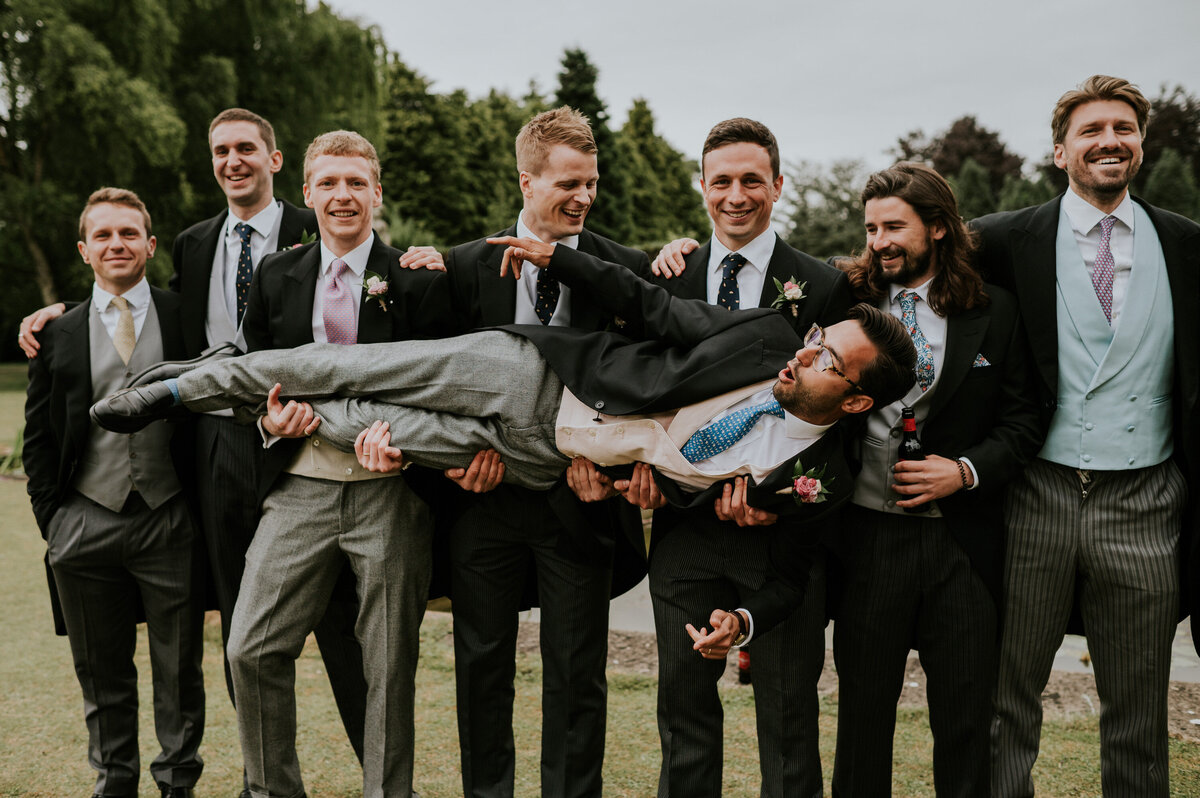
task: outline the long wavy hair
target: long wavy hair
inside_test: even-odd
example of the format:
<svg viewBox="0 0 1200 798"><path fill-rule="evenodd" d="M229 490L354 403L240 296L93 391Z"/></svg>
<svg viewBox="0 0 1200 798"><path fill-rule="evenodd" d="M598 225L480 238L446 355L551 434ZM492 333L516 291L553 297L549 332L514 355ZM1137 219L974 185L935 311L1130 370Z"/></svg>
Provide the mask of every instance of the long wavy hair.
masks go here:
<svg viewBox="0 0 1200 798"><path fill-rule="evenodd" d="M931 241L935 272L926 301L938 315L945 317L988 303L982 278L972 264L972 257L977 245L977 237L961 219L953 191L945 179L932 168L914 162L902 162L869 176L861 195L863 206L870 200L897 197L911 206L927 227L940 226L946 231L942 238ZM888 294L889 282L883 276L868 247L852 258L837 259L836 265L846 273L857 299L877 304Z"/></svg>

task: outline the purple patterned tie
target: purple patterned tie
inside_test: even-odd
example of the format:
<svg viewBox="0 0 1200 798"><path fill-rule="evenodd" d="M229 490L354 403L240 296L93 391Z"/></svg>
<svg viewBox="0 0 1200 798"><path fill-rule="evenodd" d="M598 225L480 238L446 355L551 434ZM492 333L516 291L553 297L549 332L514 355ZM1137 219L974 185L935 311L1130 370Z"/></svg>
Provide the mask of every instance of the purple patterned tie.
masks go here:
<svg viewBox="0 0 1200 798"><path fill-rule="evenodd" d="M332 262L329 280L326 285L323 300L323 318L327 341L334 344L351 345L356 343L357 333L354 310L358 302L358 294L349 283L348 278L349 266L341 259L336 259Z"/></svg>
<svg viewBox="0 0 1200 798"><path fill-rule="evenodd" d="M1114 216L1108 216L1100 221L1102 233L1093 267L1091 278L1096 294L1110 326L1112 322L1112 292L1115 266L1110 246L1111 233L1116 220Z"/></svg>

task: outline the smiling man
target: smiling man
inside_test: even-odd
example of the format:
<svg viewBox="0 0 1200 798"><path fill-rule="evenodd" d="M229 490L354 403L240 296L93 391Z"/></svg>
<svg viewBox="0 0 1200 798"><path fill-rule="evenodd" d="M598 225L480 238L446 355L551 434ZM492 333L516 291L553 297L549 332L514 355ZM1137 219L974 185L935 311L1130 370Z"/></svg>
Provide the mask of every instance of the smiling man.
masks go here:
<svg viewBox="0 0 1200 798"><path fill-rule="evenodd" d="M1041 442L1027 349L1013 295L984 282L970 263L975 241L962 221L952 188L935 170L921 164L901 163L870 176L862 192L867 247L846 266L858 297L901 320L917 351L916 384L898 401L872 410L856 448L862 461L851 506L844 514L834 547L845 587L834 605L834 655L839 678L837 746L833 774L834 792L848 798L887 795L891 789L895 714L910 651L916 648L928 681L929 719L934 741L933 779L937 795L987 798L989 791L991 705L1000 611L1004 531L1002 516L1004 488L1033 456ZM921 461L901 460L902 409L912 408L927 456Z"/></svg>
<svg viewBox="0 0 1200 798"><path fill-rule="evenodd" d="M453 601L457 705L464 794L470 798L503 798L513 796L515 755L511 724L518 615L526 595L535 594L539 607L543 684L540 794L548 798L601 795L606 713L607 630L610 593L630 588L644 574L644 546L631 553L627 538L642 527L636 510L618 499L582 502L565 479L537 492L506 485L488 493L465 492L451 486L438 508L438 527L448 532L451 593ZM599 257L644 277L649 274L646 254L593 233L584 227L600 182L595 141L586 117L566 106L536 115L523 126L516 139L517 181L523 207L514 225L497 235L524 236ZM524 270L519 281L501 278L500 268L505 248L482 239L451 248L445 261L455 307L469 330L514 323L598 331L618 323L593 294L572 289L533 265ZM614 579L614 549L620 547L631 573Z"/></svg>
<svg viewBox="0 0 1200 798"><path fill-rule="evenodd" d="M346 560L357 578L360 600L354 627L363 650L363 673L368 686L363 747L364 796L409 798L413 764L413 694L419 630L429 583L432 524L427 507L411 492L402 476L366 474L353 458L326 445L310 407L292 402L281 404L275 396L260 424L270 444L257 482L264 512L248 551L228 644L242 745L250 791L255 798L274 798L304 794L295 745L294 663L308 635L323 616ZM268 256L254 276L243 324L248 350L287 349L316 341L346 346L441 335L449 332L450 307L443 273L399 269L399 252L378 241L371 227L374 210L382 204L378 157L370 142L354 132L336 131L315 138L304 159L305 203L315 211L321 241ZM382 279L384 293L368 294L365 282L373 273Z"/></svg>
<svg viewBox="0 0 1200 798"><path fill-rule="evenodd" d="M1095 75L1059 99L1052 117L1055 164L1068 173L1067 193L1041 206L988 216L974 222L982 237L979 264L988 278L1015 291L1036 357L1037 395L1049 433L1037 458L1012 488L1007 509L1006 604L997 684L993 796L1033 796L1031 770L1038 755L1042 714L1041 695L1074 606L1080 616L1095 670L1100 704L1101 777L1104 795L1167 796L1168 790L1167 695L1172 641L1181 611L1180 569L1196 520L1198 342L1200 338L1200 225L1131 197L1127 187L1140 166L1150 103L1136 87L1121 78Z"/></svg>
<svg viewBox="0 0 1200 798"><path fill-rule="evenodd" d="M147 621L154 690L155 730L162 749L149 768L164 798L189 798L204 765L198 753L205 717L202 659L203 569L195 557L195 533L184 491L189 485L190 429L160 422L129 438L115 437L88 422L86 404L156 361L183 355L178 295L151 288L143 275L156 246L146 205L131 191L107 187L91 194L80 218L79 253L95 274L92 297L46 327L41 355L31 361L23 457L33 512L47 544L56 624L64 623L85 703L89 763L97 773L94 795L136 797L139 777L137 676L133 656L140 603Z"/></svg>
<svg viewBox="0 0 1200 798"><path fill-rule="evenodd" d="M829 325L843 318L852 300L844 275L782 241L771 228L771 216L783 186L777 141L765 124L736 117L716 124L703 144L701 185L714 234L706 244L684 239L668 245L655 263L660 282L673 296L702 300L727 309L774 306L799 335L813 324ZM660 656L659 724L664 753L660 791L683 795L719 794L721 779L720 703L716 689L718 666L698 659L684 630L689 623L698 628L707 621L709 609L746 592L767 574L768 565L753 548L734 545L764 531L741 529L733 518L709 508L682 511L666 505L655 512L649 565ZM790 796L821 795L822 782L817 723L817 682L824 664L825 566L816 556L804 604L777 630L755 637L751 655L763 794ZM733 562L717 564L697 561L689 552L720 544L735 552ZM775 282L800 285L800 299L783 301Z"/></svg>

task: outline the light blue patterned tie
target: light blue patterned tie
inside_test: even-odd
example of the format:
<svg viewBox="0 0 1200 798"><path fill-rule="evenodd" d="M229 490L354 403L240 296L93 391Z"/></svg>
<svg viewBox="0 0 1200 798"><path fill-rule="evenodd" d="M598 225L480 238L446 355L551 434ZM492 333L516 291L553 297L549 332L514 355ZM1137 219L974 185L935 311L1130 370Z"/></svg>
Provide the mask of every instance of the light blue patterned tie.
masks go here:
<svg viewBox="0 0 1200 798"><path fill-rule="evenodd" d="M743 408L712 423L693 434L680 450L689 463L696 463L710 458L728 449L744 437L764 415L772 415L780 418L784 418L784 412L778 401L773 399L763 403Z"/></svg>
<svg viewBox="0 0 1200 798"><path fill-rule="evenodd" d="M905 290L899 293L898 298L902 313L901 321L911 337L916 350L917 356L914 370L917 381L923 392L928 390L934 380L934 362L932 350L927 338L917 322L915 305L919 295L914 292Z"/></svg>

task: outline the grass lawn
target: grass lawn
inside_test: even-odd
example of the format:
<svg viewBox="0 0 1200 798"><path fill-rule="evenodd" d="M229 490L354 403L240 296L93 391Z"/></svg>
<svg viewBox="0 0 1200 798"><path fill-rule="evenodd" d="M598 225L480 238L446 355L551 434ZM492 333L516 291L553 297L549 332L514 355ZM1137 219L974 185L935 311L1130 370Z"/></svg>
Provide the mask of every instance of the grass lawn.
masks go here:
<svg viewBox="0 0 1200 798"><path fill-rule="evenodd" d="M93 775L86 762L86 741L81 699L65 638L54 637L42 563L44 548L29 508L23 480L0 479L0 598L6 610L0 625L4 656L0 657L0 796L81 797L90 793ZM417 685L417 787L424 798L460 796L450 621L443 613L430 613L422 628L422 656ZM343 733L315 645L310 642L298 664L300 757L309 793L314 798L361 795L361 772ZM655 794L659 753L655 716L655 679L611 672L605 783L606 795L644 798ZM211 613L206 625L205 670L209 701L203 752L207 767L196 792L202 798L234 798L240 789L241 765L234 714L225 695L217 618ZM1097 719L1047 723L1036 779L1041 796L1099 796ZM758 783L752 692L732 687L725 692L726 735L725 796L758 796ZM517 796L538 796L538 743L540 731L540 662L536 656L519 657L516 690ZM931 740L925 711L902 710L898 720L894 790L897 796L932 796ZM11 442L21 421L23 368L0 366L0 444ZM145 768L156 752L150 713L149 666L143 626L137 653L142 705L141 749L143 760L142 796L158 796ZM1172 739L1172 796L1200 796L1200 746ZM836 701L822 702L822 754L827 782L832 765L836 718Z"/></svg>

